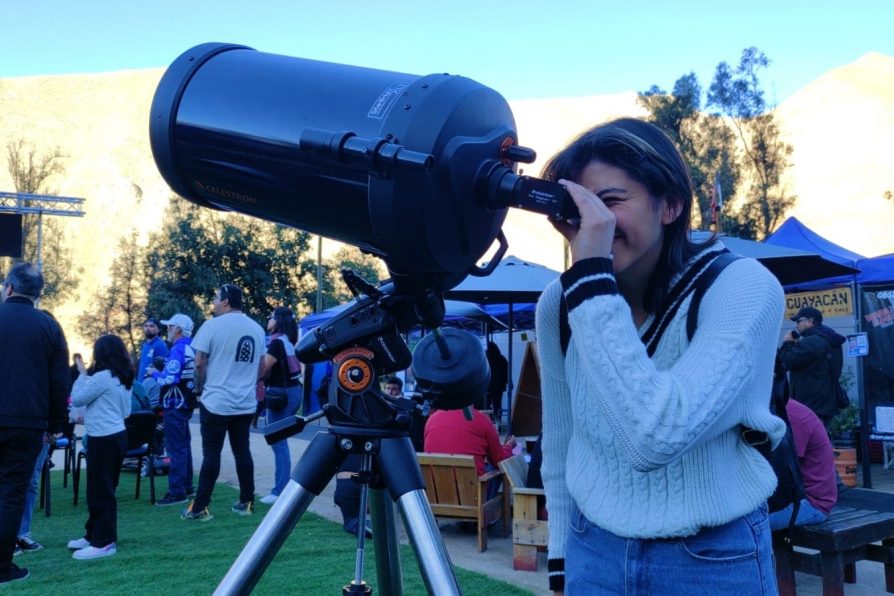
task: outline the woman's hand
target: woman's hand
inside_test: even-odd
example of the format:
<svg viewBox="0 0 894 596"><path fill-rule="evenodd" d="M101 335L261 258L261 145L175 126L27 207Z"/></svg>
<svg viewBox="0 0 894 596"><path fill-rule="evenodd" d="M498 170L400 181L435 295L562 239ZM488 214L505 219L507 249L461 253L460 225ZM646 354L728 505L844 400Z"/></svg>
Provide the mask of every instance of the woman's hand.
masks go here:
<svg viewBox="0 0 894 596"><path fill-rule="evenodd" d="M78 357L76 357L75 361L77 369L78 370L80 374L84 375L87 373L87 369L82 358Z"/></svg>
<svg viewBox="0 0 894 596"><path fill-rule="evenodd" d="M558 182L564 186L575 203L581 216L578 223L553 221L553 225L568 241L571 247L572 264L584 259L595 257L611 257L615 231L616 217L600 198L582 186L574 182L562 179Z"/></svg>

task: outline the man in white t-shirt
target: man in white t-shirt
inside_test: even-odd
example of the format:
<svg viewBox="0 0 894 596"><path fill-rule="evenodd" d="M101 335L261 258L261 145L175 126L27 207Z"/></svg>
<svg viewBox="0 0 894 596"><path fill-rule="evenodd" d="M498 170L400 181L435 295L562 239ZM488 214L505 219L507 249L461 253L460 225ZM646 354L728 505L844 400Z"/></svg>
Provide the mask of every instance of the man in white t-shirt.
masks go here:
<svg viewBox="0 0 894 596"><path fill-rule="evenodd" d="M261 326L242 312L242 290L235 285L225 284L215 292L213 303L215 317L201 326L191 345L195 352L196 390L199 394L199 403L203 458L195 499L181 515L183 520L208 521L213 517L208 510L214 485L219 475L221 454L224 438L228 436L235 460L240 489L239 501L232 506L231 511L239 515L251 515L253 510L254 492L253 462L249 445L250 425L256 409L256 386L259 376L260 363L265 351L264 331Z"/></svg>

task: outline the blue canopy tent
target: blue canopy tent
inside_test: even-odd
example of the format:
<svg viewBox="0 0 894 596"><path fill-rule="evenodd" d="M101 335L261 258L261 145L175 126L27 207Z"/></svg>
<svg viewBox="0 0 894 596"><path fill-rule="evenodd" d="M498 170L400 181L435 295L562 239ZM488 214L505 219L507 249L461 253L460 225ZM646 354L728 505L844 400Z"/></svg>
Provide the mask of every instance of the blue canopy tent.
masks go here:
<svg viewBox="0 0 894 596"><path fill-rule="evenodd" d="M764 244L784 247L807 251L818 255L827 260L841 265L859 270L858 262L866 258L862 255L853 252L826 239L810 229L794 217L790 217L772 234L764 240ZM856 281L854 273L831 276L811 281L807 281L796 284L798 289L816 289L841 284L850 284Z"/></svg>
<svg viewBox="0 0 894 596"><path fill-rule="evenodd" d="M857 276L857 282L865 285L883 283L894 282L894 253L870 258L865 258L858 261L857 266L861 271Z"/></svg>

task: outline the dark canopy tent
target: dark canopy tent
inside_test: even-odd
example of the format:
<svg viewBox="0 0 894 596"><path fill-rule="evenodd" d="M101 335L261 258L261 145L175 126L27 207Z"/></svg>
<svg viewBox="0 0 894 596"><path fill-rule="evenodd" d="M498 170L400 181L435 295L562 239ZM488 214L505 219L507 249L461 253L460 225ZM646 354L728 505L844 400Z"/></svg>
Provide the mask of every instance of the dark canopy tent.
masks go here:
<svg viewBox="0 0 894 596"><path fill-rule="evenodd" d="M500 305L505 307L509 332L508 351L507 358L510 371L507 390L509 409L511 413L514 386L513 373L513 350L512 337L515 327L513 305L535 303L545 287L559 276L559 272L536 263L523 261L514 256L504 257L492 273L486 277L468 277L460 284L446 293L446 298L474 302L487 306L492 305ZM533 307L527 306L529 310Z"/></svg>
<svg viewBox="0 0 894 596"><path fill-rule="evenodd" d="M772 245L730 236L720 236L720 239L729 250L740 255L757 259L785 286L796 285L800 287L803 283L841 275L852 275L859 271L853 265L846 265L826 258L815 252L776 245ZM711 233L704 231L692 231L691 236L694 241L701 242L710 237Z"/></svg>

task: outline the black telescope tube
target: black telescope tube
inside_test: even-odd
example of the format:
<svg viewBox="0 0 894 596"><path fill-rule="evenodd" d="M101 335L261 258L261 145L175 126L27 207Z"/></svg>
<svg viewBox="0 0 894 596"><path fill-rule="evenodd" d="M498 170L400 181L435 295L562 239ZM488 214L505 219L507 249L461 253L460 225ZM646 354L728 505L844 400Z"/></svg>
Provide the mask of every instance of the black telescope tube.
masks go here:
<svg viewBox="0 0 894 596"><path fill-rule="evenodd" d="M384 259L400 292L411 293L427 288L442 292L458 284L486 252L500 232L507 209L486 210L470 191L482 159L499 159L502 146L516 142L515 122L507 102L496 92L470 79L449 74L413 75L269 54L234 44L203 44L187 51L173 62L160 81L150 111L150 142L160 173L177 194L200 205L243 213L351 244ZM449 153L446 148L485 138L476 154Z"/></svg>

